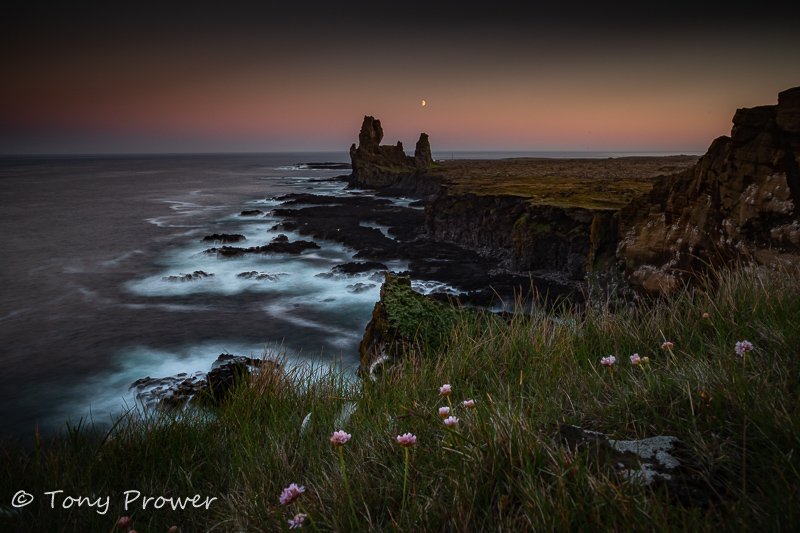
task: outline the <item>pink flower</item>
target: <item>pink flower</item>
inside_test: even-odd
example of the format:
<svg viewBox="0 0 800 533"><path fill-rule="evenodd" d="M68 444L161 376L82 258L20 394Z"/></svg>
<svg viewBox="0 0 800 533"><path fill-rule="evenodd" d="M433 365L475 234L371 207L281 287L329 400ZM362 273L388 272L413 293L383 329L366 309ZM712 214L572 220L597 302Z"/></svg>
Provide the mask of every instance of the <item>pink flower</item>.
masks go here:
<svg viewBox="0 0 800 533"><path fill-rule="evenodd" d="M297 513L292 519L288 520L289 529L295 529L303 527L307 515L303 513Z"/></svg>
<svg viewBox="0 0 800 533"><path fill-rule="evenodd" d="M754 348L753 344L747 340L743 340L741 341L737 341L735 345L735 350L736 354L740 357L744 357L745 353L752 351Z"/></svg>
<svg viewBox="0 0 800 533"><path fill-rule="evenodd" d="M295 483L291 483L290 485L283 490L280 496L279 500L282 505L287 505L291 503L301 496L305 491L305 486L299 486Z"/></svg>
<svg viewBox="0 0 800 533"><path fill-rule="evenodd" d="M438 415L443 418L450 416L450 407L446 406L445 406L438 408Z"/></svg>
<svg viewBox="0 0 800 533"><path fill-rule="evenodd" d="M668 350L672 350L673 346L674 348L674 343L670 341L664 341L661 346L662 349Z"/></svg>
<svg viewBox="0 0 800 533"><path fill-rule="evenodd" d="M118 520L116 524L117 529L125 530L129 529L131 527L132 521L130 517L128 516L121 516Z"/></svg>
<svg viewBox="0 0 800 533"><path fill-rule="evenodd" d="M440 387L439 392L441 396L450 396L452 392L452 389L450 384L445 384Z"/></svg>
<svg viewBox="0 0 800 533"><path fill-rule="evenodd" d="M340 430L333 433L330 438L330 442L335 446L341 446L347 443L351 439L351 435L342 430Z"/></svg>
<svg viewBox="0 0 800 533"><path fill-rule="evenodd" d="M601 364L610 368L611 367L616 363L616 357L612 355L609 355L609 356L601 358L600 362Z"/></svg>
<svg viewBox="0 0 800 533"><path fill-rule="evenodd" d="M703 312L702 314L702 318L704 319L708 319L710 316L711 315L707 312Z"/></svg>
<svg viewBox="0 0 800 533"><path fill-rule="evenodd" d="M444 423L446 426L451 428L456 426L460 420L456 417L454 416L450 416L445 419L444 418Z"/></svg>
<svg viewBox="0 0 800 533"><path fill-rule="evenodd" d="M466 408L473 409L476 407L476 401L473 399L470 399L462 401L462 406Z"/></svg>
<svg viewBox="0 0 800 533"><path fill-rule="evenodd" d="M180 532L180 528L176 525L174 525L169 528L168 533L178 533Z"/></svg>
<svg viewBox="0 0 800 533"><path fill-rule="evenodd" d="M405 433L396 437L396 440L399 445L403 447L413 447L416 443L417 437L411 433Z"/></svg>
<svg viewBox="0 0 800 533"><path fill-rule="evenodd" d="M634 354L630 356L630 360L631 364L635 365L639 365L641 362L641 358L638 353L634 353Z"/></svg>

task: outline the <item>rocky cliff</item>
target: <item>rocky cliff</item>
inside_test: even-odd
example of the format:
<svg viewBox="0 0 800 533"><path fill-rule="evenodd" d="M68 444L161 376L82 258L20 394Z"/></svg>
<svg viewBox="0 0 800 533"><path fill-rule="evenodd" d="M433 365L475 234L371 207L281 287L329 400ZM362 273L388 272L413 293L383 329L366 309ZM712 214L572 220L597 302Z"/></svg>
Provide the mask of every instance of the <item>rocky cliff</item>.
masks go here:
<svg viewBox="0 0 800 533"><path fill-rule="evenodd" d="M512 272L535 272L567 283L584 279L587 272L613 263L616 240L616 219L612 210L607 210L532 204L522 197L506 195L440 194L426 209L426 226L432 238L458 243L499 261L501 267Z"/></svg>
<svg viewBox="0 0 800 533"><path fill-rule="evenodd" d="M414 157L406 155L402 143L398 141L396 145L380 145L384 135L380 121L371 116L365 116L360 130L358 147L354 143L350 149L352 167L351 186L380 189L394 189L406 193L416 193L419 197L434 194L438 191L438 183L418 179L433 163L428 135L422 132L416 144Z"/></svg>
<svg viewBox="0 0 800 533"><path fill-rule="evenodd" d="M694 167L678 174L659 179L648 194L632 202L620 212L620 240L617 251L632 284L651 293L668 292L707 267L736 260L773 266L800 265L800 108L800 86L780 93L777 104L736 110L731 136L716 138L707 152Z"/></svg>

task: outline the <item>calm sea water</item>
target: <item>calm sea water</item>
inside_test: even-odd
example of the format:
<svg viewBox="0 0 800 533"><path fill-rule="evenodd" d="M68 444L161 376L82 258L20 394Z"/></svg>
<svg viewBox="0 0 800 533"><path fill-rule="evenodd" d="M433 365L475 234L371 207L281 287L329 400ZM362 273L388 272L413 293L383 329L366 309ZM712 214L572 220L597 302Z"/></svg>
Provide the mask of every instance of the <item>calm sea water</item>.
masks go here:
<svg viewBox="0 0 800 533"><path fill-rule="evenodd" d="M349 369L358 366L357 347L379 292L379 284L355 295L346 285L374 280L336 280L316 276L353 257L354 251L333 243L320 243L322 249L299 256L257 255L223 260L202 252L211 245L200 240L210 233L242 233L251 245L265 244L280 232L271 229L279 220L268 214L279 203L269 198L294 191L347 196L343 183L318 180L347 172L340 170L310 170L297 163L325 161L349 162L347 153L294 153L290 154L0 159L0 226L5 246L0 263L0 365L0 436L30 436L37 425L45 433L63 428L67 419L89 418L102 425L134 401L128 385L144 376L161 377L183 372L206 371L222 352L259 356L265 352L284 355L293 363L337 361ZM578 156L606 157L620 154L458 153L455 157ZM212 272L215 276L188 283L165 282L164 277L198 271ZM276 282L241 279L236 274L253 271L282 274ZM238 216L243 209L260 209L268 215L255 218Z"/></svg>

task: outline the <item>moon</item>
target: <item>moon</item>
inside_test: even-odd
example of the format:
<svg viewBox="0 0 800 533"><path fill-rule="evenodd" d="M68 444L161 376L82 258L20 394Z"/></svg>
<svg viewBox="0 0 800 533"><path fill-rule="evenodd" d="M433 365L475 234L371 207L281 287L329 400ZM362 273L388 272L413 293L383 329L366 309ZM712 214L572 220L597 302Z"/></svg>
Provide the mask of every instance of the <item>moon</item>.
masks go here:
<svg viewBox="0 0 800 533"><path fill-rule="evenodd" d="M426 100L424 99L422 99L421 102L421 107L425 107L427 104Z"/></svg>

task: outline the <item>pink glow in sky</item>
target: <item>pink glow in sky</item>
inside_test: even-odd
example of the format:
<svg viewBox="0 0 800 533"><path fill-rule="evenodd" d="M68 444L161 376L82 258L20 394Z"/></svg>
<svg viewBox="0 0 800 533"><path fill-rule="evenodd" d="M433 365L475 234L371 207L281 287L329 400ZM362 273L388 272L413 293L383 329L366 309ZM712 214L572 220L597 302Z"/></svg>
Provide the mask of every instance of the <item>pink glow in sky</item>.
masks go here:
<svg viewBox="0 0 800 533"><path fill-rule="evenodd" d="M304 23L291 12L281 13L287 24L273 16L263 28L244 17L219 23L207 13L198 24L151 27L150 19L133 18L118 28L107 22L74 27L58 19L42 29L30 14L17 21L2 54L3 71L9 75L0 88L0 153L86 152L346 150L355 137L364 114L381 118L389 142L413 143L420 131L429 133L435 149L704 151L714 137L728 133L735 108L772 103L778 91L800 84L800 39L797 32L776 28L723 40L725 28L689 27L632 32L586 24L573 28L568 16L560 27L520 23L503 26L503 17L482 21L479 13L452 20L444 10L429 24L407 30L401 22L381 23L382 12L369 13L371 26L360 26L346 17L326 23L324 18Z"/></svg>

